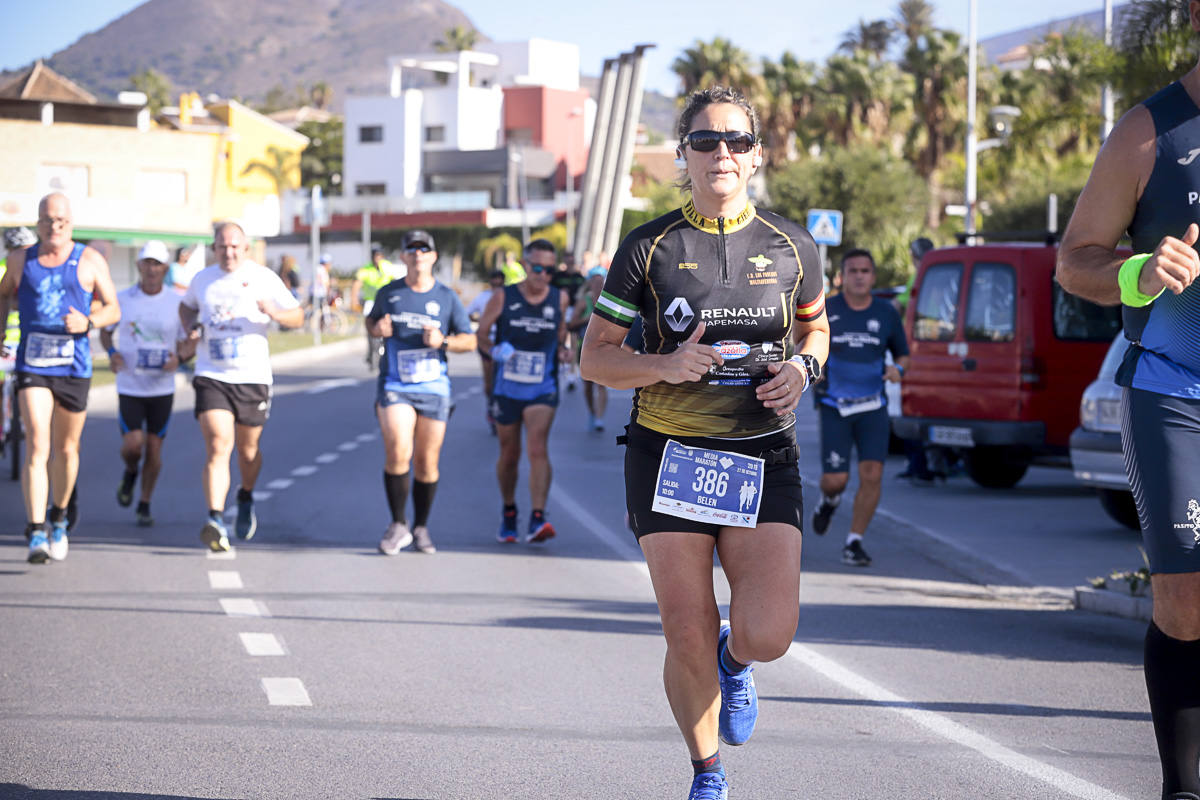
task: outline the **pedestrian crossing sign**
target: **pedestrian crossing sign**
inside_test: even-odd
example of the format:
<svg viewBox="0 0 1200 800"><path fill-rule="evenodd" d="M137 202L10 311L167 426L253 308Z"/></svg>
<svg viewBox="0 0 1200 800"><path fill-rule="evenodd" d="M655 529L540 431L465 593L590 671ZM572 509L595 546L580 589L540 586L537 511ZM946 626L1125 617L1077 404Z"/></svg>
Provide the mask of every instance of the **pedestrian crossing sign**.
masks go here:
<svg viewBox="0 0 1200 800"><path fill-rule="evenodd" d="M809 209L807 216L806 227L818 245L840 246L842 239L843 215L841 211L824 209Z"/></svg>

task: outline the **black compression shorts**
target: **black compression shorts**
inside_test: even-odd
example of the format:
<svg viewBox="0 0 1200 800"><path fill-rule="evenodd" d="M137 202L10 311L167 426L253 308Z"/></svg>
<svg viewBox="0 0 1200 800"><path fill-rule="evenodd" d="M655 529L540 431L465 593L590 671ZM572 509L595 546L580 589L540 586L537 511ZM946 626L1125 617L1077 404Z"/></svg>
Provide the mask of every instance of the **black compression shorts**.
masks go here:
<svg viewBox="0 0 1200 800"><path fill-rule="evenodd" d="M163 439L166 434L173 406L174 394L145 397L120 394L119 399L119 423L123 434L136 430L140 431L144 428L150 434Z"/></svg>

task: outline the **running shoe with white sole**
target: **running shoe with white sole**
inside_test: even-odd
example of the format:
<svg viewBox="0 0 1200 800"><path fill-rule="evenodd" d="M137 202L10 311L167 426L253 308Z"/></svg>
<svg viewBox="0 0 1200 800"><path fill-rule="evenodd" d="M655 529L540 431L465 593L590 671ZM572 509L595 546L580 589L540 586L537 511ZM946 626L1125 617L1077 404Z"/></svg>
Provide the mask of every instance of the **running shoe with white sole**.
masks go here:
<svg viewBox="0 0 1200 800"><path fill-rule="evenodd" d="M812 531L818 535L824 535L828 529L832 517L837 507L836 505L830 505L822 501L814 512L812 518Z"/></svg>
<svg viewBox="0 0 1200 800"><path fill-rule="evenodd" d="M148 509L144 510L139 509L136 513L136 524L140 527L150 527L154 525L154 520Z"/></svg>
<svg viewBox="0 0 1200 800"><path fill-rule="evenodd" d="M131 505L133 501L133 492L137 476L136 473L125 472L117 489L117 501L119 506L123 507L127 507Z"/></svg>
<svg viewBox="0 0 1200 800"><path fill-rule="evenodd" d="M540 521L530 520L529 530L525 538L525 543L541 543L555 537L556 532L552 525L543 517Z"/></svg>
<svg viewBox="0 0 1200 800"><path fill-rule="evenodd" d="M412 531L414 546L417 551L427 554L433 554L438 551L425 525L419 525L414 527Z"/></svg>
<svg viewBox="0 0 1200 800"><path fill-rule="evenodd" d="M42 529L33 533L29 541L28 553L27 558L28 563L35 564L45 563L50 560L50 551L48 538Z"/></svg>
<svg viewBox="0 0 1200 800"><path fill-rule="evenodd" d="M391 556L397 555L402 549L413 542L413 535L404 523L393 522L388 527L378 546L381 553Z"/></svg>
<svg viewBox="0 0 1200 800"><path fill-rule="evenodd" d="M48 552L50 560L61 561L67 557L69 549L66 522L62 522L52 524L50 533L48 537Z"/></svg>
<svg viewBox="0 0 1200 800"><path fill-rule="evenodd" d="M235 533L239 539L248 540L254 536L257 526L257 521L252 499L244 500L239 499L237 503L237 516L235 526Z"/></svg>
<svg viewBox="0 0 1200 800"><path fill-rule="evenodd" d="M842 551L842 559L845 564L856 566L865 567L870 565L872 560L863 547L860 540L855 540L844 547Z"/></svg>
<svg viewBox="0 0 1200 800"><path fill-rule="evenodd" d="M729 674L721 663L720 654L730 634L730 624L726 621L722 621L718 642L718 673L721 692L721 706L719 712L719 735L722 741L729 745L738 746L745 744L753 734L758 714L758 703L752 667L748 666L741 673Z"/></svg>
<svg viewBox="0 0 1200 800"><path fill-rule="evenodd" d="M200 535L202 541L214 552L227 552L231 549L225 526L220 522L211 518L206 520Z"/></svg>
<svg viewBox="0 0 1200 800"><path fill-rule="evenodd" d="M728 784L724 773L712 773L706 772L695 775L687 800L728 800Z"/></svg>
<svg viewBox="0 0 1200 800"><path fill-rule="evenodd" d="M517 520L517 513L515 510L510 513L505 511L502 516L502 520L500 528L497 534L497 541L501 543L515 543L518 541Z"/></svg>

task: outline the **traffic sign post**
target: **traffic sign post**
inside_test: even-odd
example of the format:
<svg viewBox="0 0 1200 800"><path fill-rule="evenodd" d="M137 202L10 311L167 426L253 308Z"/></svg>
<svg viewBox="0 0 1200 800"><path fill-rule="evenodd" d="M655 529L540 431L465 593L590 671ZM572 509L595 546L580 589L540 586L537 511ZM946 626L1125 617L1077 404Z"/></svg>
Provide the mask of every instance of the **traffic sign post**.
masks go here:
<svg viewBox="0 0 1200 800"><path fill-rule="evenodd" d="M807 214L806 227L818 245L823 274L829 275L829 266L827 252L829 246L839 246L842 240L843 216L842 211L825 209L810 209Z"/></svg>

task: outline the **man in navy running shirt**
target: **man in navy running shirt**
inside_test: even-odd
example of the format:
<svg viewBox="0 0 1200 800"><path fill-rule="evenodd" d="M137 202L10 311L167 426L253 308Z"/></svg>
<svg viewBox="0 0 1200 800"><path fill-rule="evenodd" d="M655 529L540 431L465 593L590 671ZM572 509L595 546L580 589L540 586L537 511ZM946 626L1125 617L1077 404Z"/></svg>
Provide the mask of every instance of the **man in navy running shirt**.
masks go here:
<svg viewBox="0 0 1200 800"><path fill-rule="evenodd" d="M826 301L826 309L831 331L830 352L822 381L816 385L815 400L820 417L822 468L820 485L822 499L812 518L814 533L824 534L849 479L849 466L852 449L857 449L859 484L854 500L850 529L842 553L843 562L855 566L870 566L871 560L861 542L880 499L883 462L886 457L890 430L883 380L899 382L908 362L908 349L900 317L892 304L871 294L875 281L875 264L869 251L857 249L846 252L841 263L842 292ZM887 367L884 353L890 352L895 363Z"/></svg>
<svg viewBox="0 0 1200 800"><path fill-rule="evenodd" d="M384 484L392 520L378 546L384 555L394 555L413 542L419 552L431 554L437 551L426 525L439 478L439 456L452 406L445 351L466 352L474 348L475 339L466 310L454 290L434 279L431 271L438 258L433 237L423 230L408 231L402 242L402 259L408 270L404 278L390 282L379 290L365 324L369 335L383 339L386 351L380 361L375 407L385 447ZM411 465L414 517L411 531L407 526L406 509Z"/></svg>

